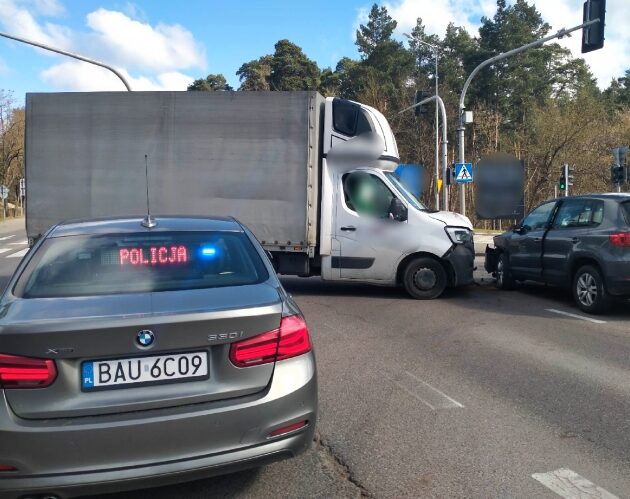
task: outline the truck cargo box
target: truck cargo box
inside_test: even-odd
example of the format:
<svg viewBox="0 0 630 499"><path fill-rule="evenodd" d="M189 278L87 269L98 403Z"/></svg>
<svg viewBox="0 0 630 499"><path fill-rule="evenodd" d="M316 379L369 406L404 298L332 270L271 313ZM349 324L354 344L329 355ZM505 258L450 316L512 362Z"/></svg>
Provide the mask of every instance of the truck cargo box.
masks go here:
<svg viewBox="0 0 630 499"><path fill-rule="evenodd" d="M282 248L312 253L317 243L320 133L325 98L315 92L97 92L93 93L32 93L26 95L26 125L27 233L29 238L37 238L53 225L64 220L86 218L146 214L145 155L148 161L148 182L152 214L234 216L249 227L268 249Z"/></svg>

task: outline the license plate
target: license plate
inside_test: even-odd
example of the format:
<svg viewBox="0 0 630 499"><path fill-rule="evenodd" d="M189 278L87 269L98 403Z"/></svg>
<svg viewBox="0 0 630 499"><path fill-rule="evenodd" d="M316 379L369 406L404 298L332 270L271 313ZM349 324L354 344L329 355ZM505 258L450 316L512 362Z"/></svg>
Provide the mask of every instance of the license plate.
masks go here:
<svg viewBox="0 0 630 499"><path fill-rule="evenodd" d="M206 379L209 377L207 351L176 354L169 354L110 360L101 360L87 361L82 364L82 378L81 383L82 389L87 391L96 389L119 388L134 386Z"/></svg>

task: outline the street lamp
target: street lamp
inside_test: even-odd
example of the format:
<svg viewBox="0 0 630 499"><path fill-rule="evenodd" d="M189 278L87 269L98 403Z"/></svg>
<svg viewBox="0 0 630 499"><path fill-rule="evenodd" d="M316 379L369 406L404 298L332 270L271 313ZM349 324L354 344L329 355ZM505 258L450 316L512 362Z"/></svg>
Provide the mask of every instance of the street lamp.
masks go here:
<svg viewBox="0 0 630 499"><path fill-rule="evenodd" d="M437 189L440 176L439 173L439 116L438 107L436 104L435 115L435 168L436 190L435 197L436 209L440 209L439 193ZM435 63L435 96L438 97L438 86L439 82L438 71L439 51L439 47L419 39L413 37L407 33L403 33L403 35L412 41L420 43L429 47L433 50ZM448 211L448 205L443 208ZM442 188L446 189L446 184Z"/></svg>

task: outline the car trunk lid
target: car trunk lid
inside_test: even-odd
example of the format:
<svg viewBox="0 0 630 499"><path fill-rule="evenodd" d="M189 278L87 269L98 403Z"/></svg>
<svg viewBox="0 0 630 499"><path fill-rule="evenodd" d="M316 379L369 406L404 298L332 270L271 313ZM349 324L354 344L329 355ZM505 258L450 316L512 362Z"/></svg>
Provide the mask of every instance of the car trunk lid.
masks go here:
<svg viewBox="0 0 630 499"><path fill-rule="evenodd" d="M6 354L55 359L58 376L50 387L33 389L5 389L5 396L13 411L22 418L31 419L75 417L119 413L184 405L243 396L261 391L269 384L273 371L273 363L247 368L237 368L229 360L229 344L235 340L248 338L279 327L283 307L277 290L271 283L232 287L88 297L17 299L8 302L0 313L1 352ZM124 359L201 351L208 359L208 378L201 380L182 380L174 383L112 388L100 391L86 391L81 387L82 364L87 361L110 359ZM148 349L139 344L137 337L142 330L151 330L155 342Z"/></svg>

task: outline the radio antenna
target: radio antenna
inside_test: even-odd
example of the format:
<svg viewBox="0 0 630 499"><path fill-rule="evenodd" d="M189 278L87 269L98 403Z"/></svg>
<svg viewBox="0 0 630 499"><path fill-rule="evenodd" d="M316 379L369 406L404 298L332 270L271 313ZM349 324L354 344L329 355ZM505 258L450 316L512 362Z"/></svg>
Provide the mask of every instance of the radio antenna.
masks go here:
<svg viewBox="0 0 630 499"><path fill-rule="evenodd" d="M157 222L155 220L151 215L150 211L149 190L148 167L148 155L146 154L144 155L145 161L145 173L146 195L147 211L147 215L140 224L148 229L153 228L157 226Z"/></svg>

